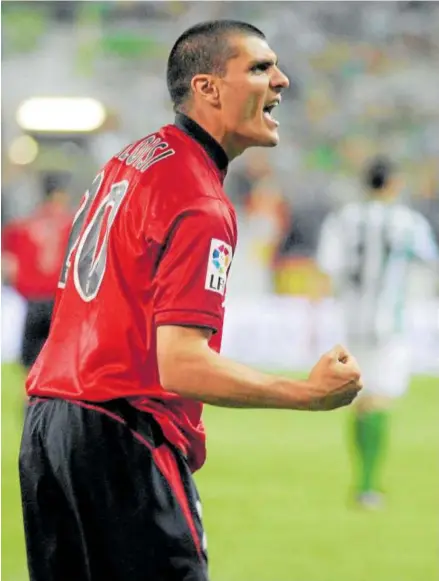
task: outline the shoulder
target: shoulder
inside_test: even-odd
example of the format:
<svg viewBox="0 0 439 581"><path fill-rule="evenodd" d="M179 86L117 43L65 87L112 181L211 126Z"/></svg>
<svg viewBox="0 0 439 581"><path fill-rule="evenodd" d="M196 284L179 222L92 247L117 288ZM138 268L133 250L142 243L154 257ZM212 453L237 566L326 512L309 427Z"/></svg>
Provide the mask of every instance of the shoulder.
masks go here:
<svg viewBox="0 0 439 581"><path fill-rule="evenodd" d="M362 207L361 203L352 202L344 205L331 211L327 216L326 221L333 224L343 222L349 222L354 221L358 218L361 213L361 209Z"/></svg>
<svg viewBox="0 0 439 581"><path fill-rule="evenodd" d="M219 184L205 175L203 165L205 157L199 147L175 127L171 125L128 145L111 160L111 173L134 183L126 209L134 220L145 225L143 230L165 233L172 229L178 220L187 216L193 217L192 223L199 219L201 225L203 220L211 224L221 220L235 229L234 210Z"/></svg>
<svg viewBox="0 0 439 581"><path fill-rule="evenodd" d="M2 237L5 238L16 236L26 231L27 225L27 219L18 219L10 222L6 224L2 227Z"/></svg>
<svg viewBox="0 0 439 581"><path fill-rule="evenodd" d="M230 204L228 201L218 178L207 161L207 155L199 145L173 125L167 125L156 135L164 144L164 151L171 151L163 162L156 165L146 172L143 181L144 186L148 189L153 197L158 197L167 204L183 209L196 206L210 212L221 211Z"/></svg>
<svg viewBox="0 0 439 581"><path fill-rule="evenodd" d="M205 159L200 149L195 142L185 135L173 125L167 125L157 131L129 144L114 156L106 166L110 167L122 163L126 170L137 174L137 181L143 187L150 187L156 190L168 190L177 189L189 196L193 193L195 195L201 192L206 192L206 179L202 170Z"/></svg>
<svg viewBox="0 0 439 581"><path fill-rule="evenodd" d="M413 220L418 213L418 212L413 209L407 205L399 202L393 205L393 209L394 215L407 220Z"/></svg>
<svg viewBox="0 0 439 581"><path fill-rule="evenodd" d="M426 217L418 211L414 209L409 206L402 204L396 204L394 208L395 224L400 226L402 228L418 229L422 229L429 228L429 223Z"/></svg>
<svg viewBox="0 0 439 581"><path fill-rule="evenodd" d="M213 169L213 162L209 164L209 159L207 153L201 145L174 125L169 125L163 128L163 135L175 154L169 160L168 166L173 170L167 174L168 181L173 186L177 185L181 188L189 188L186 193L190 198L191 192L197 196L200 194L215 197L215 192L222 191L219 181Z"/></svg>

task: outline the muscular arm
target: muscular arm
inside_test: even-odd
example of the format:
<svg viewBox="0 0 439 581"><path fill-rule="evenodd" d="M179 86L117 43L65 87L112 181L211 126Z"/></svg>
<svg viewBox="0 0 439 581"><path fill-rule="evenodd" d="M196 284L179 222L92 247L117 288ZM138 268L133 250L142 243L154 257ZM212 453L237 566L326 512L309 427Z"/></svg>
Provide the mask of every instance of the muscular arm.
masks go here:
<svg viewBox="0 0 439 581"><path fill-rule="evenodd" d="M158 364L161 382L164 388L187 398L222 407L251 408L269 408L306 410L319 409L330 409L348 404L354 398L354 393L337 394L322 402L322 398L325 394L325 386L320 385L318 379L298 380L280 377L260 372L223 357L209 348L208 343L210 331L201 329L172 326L159 326L157 333ZM360 374L337 360L333 362L334 375L346 373L346 382L353 380L352 391L356 393L359 387L353 384L359 379Z"/></svg>
<svg viewBox="0 0 439 581"><path fill-rule="evenodd" d="M218 257L227 252L229 266L234 247L234 236L218 205L209 203L207 207L186 211L168 236L168 245L159 265L154 283L154 311L157 328L157 358L161 384L166 389L183 397L223 407L307 409L331 409L350 403L360 388L358 381L360 374L356 363L343 348L336 348L321 358L306 381L288 379L262 373L222 357L209 347L210 329L219 329L223 315L223 304L227 275L223 270L218 271Z"/></svg>

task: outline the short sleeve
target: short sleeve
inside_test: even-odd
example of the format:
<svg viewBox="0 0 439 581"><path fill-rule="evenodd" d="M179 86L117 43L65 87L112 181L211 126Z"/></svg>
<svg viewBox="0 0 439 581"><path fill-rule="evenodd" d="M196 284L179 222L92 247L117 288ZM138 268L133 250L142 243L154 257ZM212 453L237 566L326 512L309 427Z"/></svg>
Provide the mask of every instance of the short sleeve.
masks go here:
<svg viewBox="0 0 439 581"><path fill-rule="evenodd" d="M213 203L213 208L186 212L178 219L168 238L166 246L158 267L154 287L154 316L157 325L178 325L197 326L210 328L215 332L221 328L224 314L224 301L228 275L232 261L234 249L233 231L223 214Z"/></svg>
<svg viewBox="0 0 439 581"><path fill-rule="evenodd" d="M435 262L439 260L439 253L432 227L430 225L426 218L419 213L415 222L415 230L413 240L413 253L415 257L424 262L429 263Z"/></svg>

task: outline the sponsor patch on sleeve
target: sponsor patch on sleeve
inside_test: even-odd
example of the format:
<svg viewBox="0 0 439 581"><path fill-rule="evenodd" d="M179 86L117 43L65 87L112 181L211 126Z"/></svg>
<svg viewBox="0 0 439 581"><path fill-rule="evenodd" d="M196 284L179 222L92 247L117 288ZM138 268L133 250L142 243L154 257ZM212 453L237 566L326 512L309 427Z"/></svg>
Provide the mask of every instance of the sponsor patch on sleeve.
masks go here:
<svg viewBox="0 0 439 581"><path fill-rule="evenodd" d="M224 295L227 280L227 276L232 260L232 247L228 244L218 239L212 238L210 247L205 285L205 289L214 292Z"/></svg>

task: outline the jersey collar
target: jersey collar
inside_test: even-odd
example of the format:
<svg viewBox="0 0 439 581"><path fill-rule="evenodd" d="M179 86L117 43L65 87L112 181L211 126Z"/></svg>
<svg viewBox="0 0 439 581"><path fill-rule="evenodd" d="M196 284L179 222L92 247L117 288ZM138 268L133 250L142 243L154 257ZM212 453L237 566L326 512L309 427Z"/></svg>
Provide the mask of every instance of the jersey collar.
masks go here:
<svg viewBox="0 0 439 581"><path fill-rule="evenodd" d="M224 150L214 138L192 119L181 113L177 113L175 120L175 126L195 140L203 147L211 159L213 160L221 174L225 173L227 169L229 160Z"/></svg>

